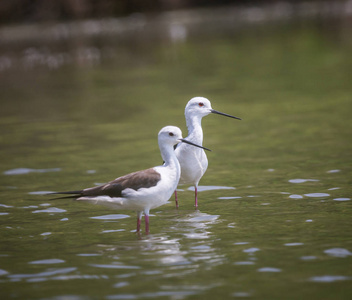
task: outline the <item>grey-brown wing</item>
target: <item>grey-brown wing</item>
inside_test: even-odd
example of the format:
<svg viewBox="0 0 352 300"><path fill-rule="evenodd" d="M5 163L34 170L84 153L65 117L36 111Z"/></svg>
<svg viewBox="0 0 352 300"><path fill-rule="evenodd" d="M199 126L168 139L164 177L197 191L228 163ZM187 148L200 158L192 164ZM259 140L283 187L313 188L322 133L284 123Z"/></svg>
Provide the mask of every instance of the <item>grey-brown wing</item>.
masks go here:
<svg viewBox="0 0 352 300"><path fill-rule="evenodd" d="M141 188L148 188L156 185L160 181L161 177L159 173L154 170L153 168L148 169L132 173L118 178L110 182L100 186L85 189L81 191L81 196L99 196L104 195L112 197L122 197L122 191L125 189L130 188L134 190L137 190Z"/></svg>

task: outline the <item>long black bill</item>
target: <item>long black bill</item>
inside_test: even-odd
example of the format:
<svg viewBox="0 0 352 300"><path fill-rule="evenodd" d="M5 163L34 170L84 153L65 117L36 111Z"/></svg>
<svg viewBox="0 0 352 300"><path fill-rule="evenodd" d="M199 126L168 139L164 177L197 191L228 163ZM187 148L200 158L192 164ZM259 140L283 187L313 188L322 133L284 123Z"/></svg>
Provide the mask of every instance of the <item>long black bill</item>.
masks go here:
<svg viewBox="0 0 352 300"><path fill-rule="evenodd" d="M179 140L183 142L199 148L209 151L213 151L207 148L193 143L185 139L181 139Z"/></svg>
<svg viewBox="0 0 352 300"><path fill-rule="evenodd" d="M217 114L228 117L236 119L241 120L241 118L237 117L224 113L217 111L213 109L211 109L211 113Z"/></svg>

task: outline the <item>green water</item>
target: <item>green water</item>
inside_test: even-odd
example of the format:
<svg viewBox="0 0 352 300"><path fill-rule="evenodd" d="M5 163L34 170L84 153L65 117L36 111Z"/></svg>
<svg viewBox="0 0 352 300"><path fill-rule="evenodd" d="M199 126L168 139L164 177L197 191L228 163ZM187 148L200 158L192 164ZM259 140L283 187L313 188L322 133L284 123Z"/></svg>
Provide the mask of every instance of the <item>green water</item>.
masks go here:
<svg viewBox="0 0 352 300"><path fill-rule="evenodd" d="M336 27L324 29L314 24L284 25L279 26L260 26L231 34L205 35L175 44L159 41L110 45L113 56L102 56L99 64L79 66L73 63L54 70L41 66L25 69L21 64L0 74L0 161L1 194L0 205L0 294L2 299L226 299L239 298L262 299L350 299L352 295L351 181L352 175L351 157L352 65L351 39ZM205 136L204 145L214 150L208 154L209 168L199 184L211 189L199 193L199 210L194 209L193 192L184 187L179 193L180 207L177 211L173 201L151 212L151 235L135 235L135 212L109 210L103 207L64 200L51 201L40 193L45 191L74 190L105 182L124 174L160 164L161 159L157 144L157 133L164 125L177 125L187 135L183 113L185 105L190 98L200 95L212 100L213 108L243 118L242 122L214 115L202 119ZM31 172L10 175L8 171L27 167ZM97 41L90 41L96 47L100 46ZM218 185L229 189L215 189Z"/></svg>

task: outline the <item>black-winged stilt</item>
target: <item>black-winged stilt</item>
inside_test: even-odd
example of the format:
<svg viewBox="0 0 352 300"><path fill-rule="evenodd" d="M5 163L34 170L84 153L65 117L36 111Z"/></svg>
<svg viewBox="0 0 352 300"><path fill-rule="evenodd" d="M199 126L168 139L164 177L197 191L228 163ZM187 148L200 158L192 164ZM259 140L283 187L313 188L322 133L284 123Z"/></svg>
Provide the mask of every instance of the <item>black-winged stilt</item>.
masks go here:
<svg viewBox="0 0 352 300"><path fill-rule="evenodd" d="M198 207L197 187L200 180L206 171L208 166L208 160L204 150L200 149L192 148L185 144L178 144L175 151L181 167L181 171L180 184L186 184L193 185L195 189L195 207ZM202 145L203 141L203 132L201 124L202 118L212 113L240 120L240 118L227 114L212 109L210 101L203 97L193 97L187 104L185 108L185 115L188 132L187 140L192 142L198 145ZM175 189L175 197L176 207L178 207L177 191Z"/></svg>
<svg viewBox="0 0 352 300"><path fill-rule="evenodd" d="M143 212L145 216L145 231L149 234L149 211L164 204L170 199L178 184L181 172L179 163L174 150L174 146L181 142L208 150L208 149L182 138L182 132L178 127L170 126L166 126L159 131L158 138L158 142L162 157L164 161L163 165L125 175L105 184L98 186L76 191L50 193L53 194L69 194L70 196L61 197L55 199L70 198L75 198L79 201L85 201L93 203L105 205L117 209L133 210L137 212L137 231L139 233Z"/></svg>

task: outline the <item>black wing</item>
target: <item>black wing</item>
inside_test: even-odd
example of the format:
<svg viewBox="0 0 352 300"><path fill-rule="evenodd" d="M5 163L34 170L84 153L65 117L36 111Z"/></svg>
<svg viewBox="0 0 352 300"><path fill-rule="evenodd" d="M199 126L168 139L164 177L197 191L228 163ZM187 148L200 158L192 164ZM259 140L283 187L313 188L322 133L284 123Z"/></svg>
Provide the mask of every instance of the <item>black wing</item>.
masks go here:
<svg viewBox="0 0 352 300"><path fill-rule="evenodd" d="M52 194L68 194L71 196L60 197L54 199L73 198L78 198L84 196L92 197L99 196L122 197L122 190L129 188L136 190L143 188L148 188L157 185L161 178L160 174L153 169L148 169L132 173L118 178L112 181L102 185L81 190L76 191L58 192Z"/></svg>

